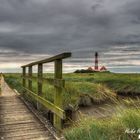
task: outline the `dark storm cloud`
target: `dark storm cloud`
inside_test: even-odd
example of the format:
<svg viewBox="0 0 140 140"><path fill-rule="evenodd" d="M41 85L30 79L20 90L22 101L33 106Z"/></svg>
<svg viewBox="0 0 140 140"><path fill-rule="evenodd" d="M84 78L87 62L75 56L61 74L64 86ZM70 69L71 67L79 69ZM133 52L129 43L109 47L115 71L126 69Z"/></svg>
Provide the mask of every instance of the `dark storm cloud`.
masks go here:
<svg viewBox="0 0 140 140"><path fill-rule="evenodd" d="M140 1L138 0L119 0L115 1L111 0L57 0L0 0L0 48L1 60L9 62L9 59L6 58L7 54L8 53L11 58L10 61L15 61L15 54L17 59L22 62L34 60L46 55L51 55L59 53L66 51L71 51L73 54L73 60L69 60L69 63L79 63L80 66L80 61L84 63L84 58L88 58L90 59L85 59L85 63L91 64L93 57L93 51L99 51L104 58L109 56L102 54L105 53L116 48L116 46L122 46L119 49L123 50L126 47L125 55L133 57L133 53L128 53L128 48L138 46L140 45L140 7L139 9ZM4 50L11 50L14 52L10 52L3 53ZM115 57L115 54L113 58L120 61L120 59ZM139 51L139 47L136 47L135 51ZM103 63L107 64L107 61L103 61ZM112 64L115 64L111 60ZM138 53L136 56L139 57ZM130 52L133 51L129 49ZM124 53L124 51L119 53ZM78 59L75 58L82 58Z"/></svg>

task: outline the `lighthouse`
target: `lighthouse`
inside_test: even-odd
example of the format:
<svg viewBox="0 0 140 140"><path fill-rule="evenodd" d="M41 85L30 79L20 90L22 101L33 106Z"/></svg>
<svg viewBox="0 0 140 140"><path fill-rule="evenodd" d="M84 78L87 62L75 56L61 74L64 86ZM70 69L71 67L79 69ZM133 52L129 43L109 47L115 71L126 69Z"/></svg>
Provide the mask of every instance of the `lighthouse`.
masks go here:
<svg viewBox="0 0 140 140"><path fill-rule="evenodd" d="M88 69L87 70L91 72L103 72L108 71L106 67L104 66L99 67L98 64L99 60L98 59L98 52L95 52L95 61L94 59L95 64L94 62L95 66L91 67L93 66L88 67Z"/></svg>
<svg viewBox="0 0 140 140"><path fill-rule="evenodd" d="M94 68L97 72L98 70L98 52L95 52L95 68Z"/></svg>

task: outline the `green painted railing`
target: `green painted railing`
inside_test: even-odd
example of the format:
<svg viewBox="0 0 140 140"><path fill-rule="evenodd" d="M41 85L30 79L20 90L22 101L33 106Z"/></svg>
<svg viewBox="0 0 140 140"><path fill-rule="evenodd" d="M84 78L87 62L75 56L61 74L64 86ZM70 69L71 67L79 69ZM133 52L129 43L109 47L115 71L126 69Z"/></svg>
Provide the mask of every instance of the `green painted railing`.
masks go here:
<svg viewBox="0 0 140 140"><path fill-rule="evenodd" d="M71 53L67 52L68 53L63 53L56 56L38 61L22 66L23 71L22 75L23 81L23 87L27 90L27 94L29 95L39 103L54 113L53 122L53 123L56 128L56 129L61 130L62 128L62 120L65 119L65 112L63 109L62 95L62 91L65 85L65 81L62 78L62 74L63 74L62 70L62 66L63 64L62 60L71 56ZM54 97L54 103L51 102L43 97L42 90L43 82L46 82L54 86L56 90ZM55 71L54 72L54 79L48 78L43 78L43 65L44 63L48 63L50 62L54 62L55 65L54 66ZM36 80L38 84L37 89L38 89L37 94L33 92L32 88L32 80ZM32 70L35 65L39 66L38 67L38 76L36 77L32 76L33 72ZM26 73L26 68L28 68L28 73Z"/></svg>

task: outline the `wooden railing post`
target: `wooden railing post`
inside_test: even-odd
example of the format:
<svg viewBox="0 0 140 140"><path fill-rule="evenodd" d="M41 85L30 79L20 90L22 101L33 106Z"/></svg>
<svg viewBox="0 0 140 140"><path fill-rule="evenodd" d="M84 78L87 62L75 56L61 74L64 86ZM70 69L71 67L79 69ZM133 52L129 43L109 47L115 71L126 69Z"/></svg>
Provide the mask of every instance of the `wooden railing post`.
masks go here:
<svg viewBox="0 0 140 140"><path fill-rule="evenodd" d="M44 64L40 63L38 65L38 91L37 92L39 96L42 96L42 84L43 70L43 65ZM41 106L37 101L37 109L40 109L41 107Z"/></svg>
<svg viewBox="0 0 140 140"><path fill-rule="evenodd" d="M23 87L26 87L26 78L25 80L26 72L26 67L22 67L23 73Z"/></svg>
<svg viewBox="0 0 140 140"><path fill-rule="evenodd" d="M43 64L38 64L38 95L40 95L41 97L42 93L42 84L43 70Z"/></svg>
<svg viewBox="0 0 140 140"><path fill-rule="evenodd" d="M59 87L55 86L56 91L54 97L54 105L55 105L62 109L63 108L62 99L62 87ZM57 59L59 60L55 60L55 79L62 79L62 59ZM54 115L54 122L53 122L55 127L59 130L63 129L62 128L62 121L60 117L55 114Z"/></svg>
<svg viewBox="0 0 140 140"><path fill-rule="evenodd" d="M33 91L32 90L32 81L31 76L32 78L32 66L29 66L28 73L29 78L28 81L28 86L29 90Z"/></svg>

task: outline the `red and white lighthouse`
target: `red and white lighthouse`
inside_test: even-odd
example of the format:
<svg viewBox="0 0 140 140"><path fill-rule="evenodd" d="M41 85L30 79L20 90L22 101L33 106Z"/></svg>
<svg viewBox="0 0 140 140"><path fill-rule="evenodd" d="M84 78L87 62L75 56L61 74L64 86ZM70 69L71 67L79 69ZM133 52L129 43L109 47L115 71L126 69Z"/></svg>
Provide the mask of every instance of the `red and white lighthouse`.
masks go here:
<svg viewBox="0 0 140 140"><path fill-rule="evenodd" d="M98 52L95 52L95 66L91 67L93 66L87 68L89 69L86 70L98 72L103 72L108 71L106 67L104 66L99 67L98 64L98 60L99 62L98 57Z"/></svg>
<svg viewBox="0 0 140 140"><path fill-rule="evenodd" d="M98 71L98 52L95 52L95 70Z"/></svg>

